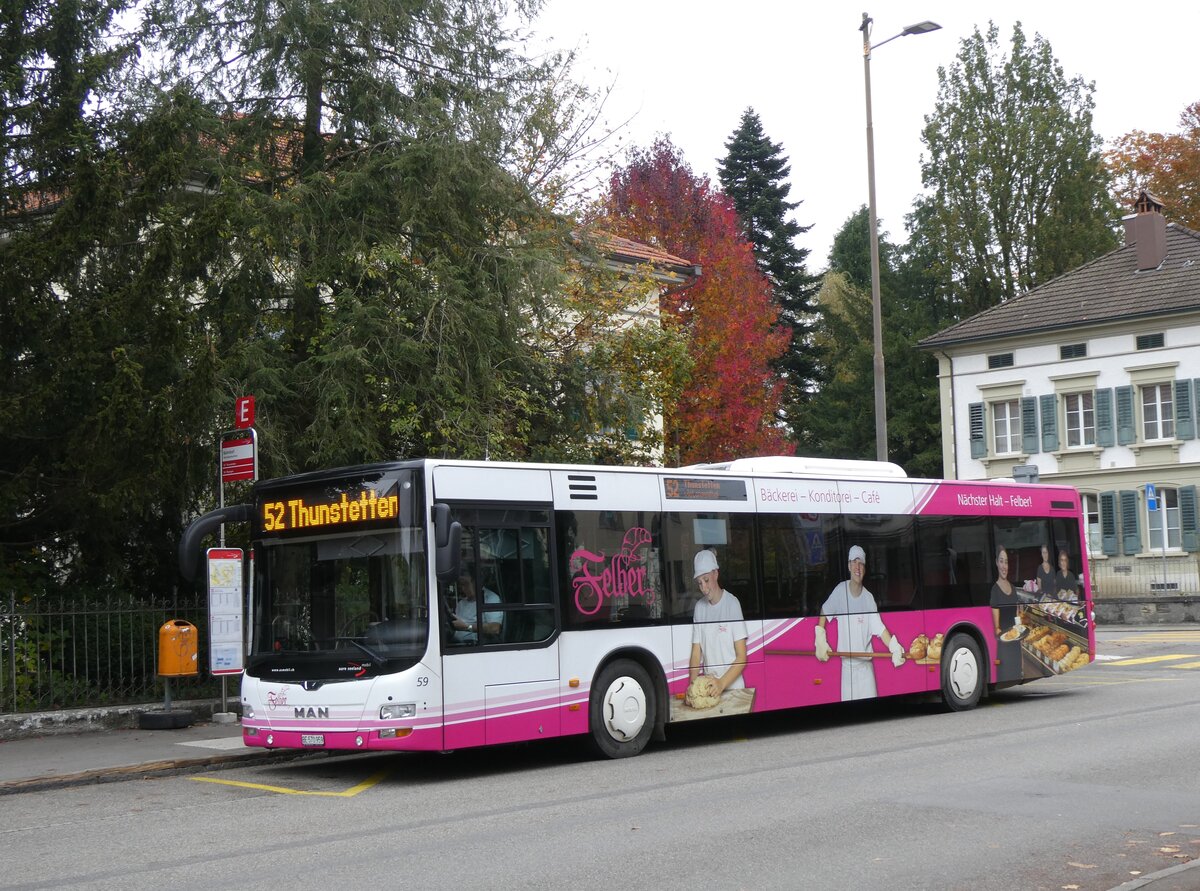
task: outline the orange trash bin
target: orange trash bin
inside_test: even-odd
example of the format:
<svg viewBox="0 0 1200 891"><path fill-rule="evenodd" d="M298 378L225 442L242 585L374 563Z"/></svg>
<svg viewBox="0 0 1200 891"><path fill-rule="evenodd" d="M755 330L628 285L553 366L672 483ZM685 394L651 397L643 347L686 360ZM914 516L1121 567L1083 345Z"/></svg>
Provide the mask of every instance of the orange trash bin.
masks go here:
<svg viewBox="0 0 1200 891"><path fill-rule="evenodd" d="M158 675L165 677L194 676L198 674L198 635L196 626L185 620L169 620L159 630Z"/></svg>

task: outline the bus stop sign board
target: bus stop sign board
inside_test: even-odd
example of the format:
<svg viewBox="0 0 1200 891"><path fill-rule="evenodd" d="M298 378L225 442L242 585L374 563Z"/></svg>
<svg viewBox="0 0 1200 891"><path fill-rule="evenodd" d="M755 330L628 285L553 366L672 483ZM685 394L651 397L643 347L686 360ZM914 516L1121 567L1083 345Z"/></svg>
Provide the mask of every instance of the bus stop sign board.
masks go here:
<svg viewBox="0 0 1200 891"><path fill-rule="evenodd" d="M238 431L231 437L222 439L220 449L221 483L243 480L255 480L257 476L256 438L254 429Z"/></svg>
<svg viewBox="0 0 1200 891"><path fill-rule="evenodd" d="M240 673L244 666L243 617L243 552L239 549L211 548L207 553L209 611L210 670L213 675Z"/></svg>

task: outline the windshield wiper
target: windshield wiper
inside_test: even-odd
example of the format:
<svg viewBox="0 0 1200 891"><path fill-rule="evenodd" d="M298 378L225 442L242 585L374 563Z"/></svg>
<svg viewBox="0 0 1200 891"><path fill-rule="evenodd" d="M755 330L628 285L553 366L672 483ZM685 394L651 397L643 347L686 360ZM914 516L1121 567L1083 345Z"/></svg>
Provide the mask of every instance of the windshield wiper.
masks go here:
<svg viewBox="0 0 1200 891"><path fill-rule="evenodd" d="M376 652L365 644L354 638L342 638L357 647L373 659L377 660L382 665L388 664L388 658Z"/></svg>

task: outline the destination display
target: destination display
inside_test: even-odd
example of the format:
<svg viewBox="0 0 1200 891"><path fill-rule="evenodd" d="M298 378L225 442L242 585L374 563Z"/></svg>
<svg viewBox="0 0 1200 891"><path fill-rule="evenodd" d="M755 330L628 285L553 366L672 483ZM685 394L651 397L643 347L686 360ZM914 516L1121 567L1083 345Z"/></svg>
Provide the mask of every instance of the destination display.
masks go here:
<svg viewBox="0 0 1200 891"><path fill-rule="evenodd" d="M670 500L738 501L744 502L748 500L747 488L744 480L717 479L711 478L689 478L667 477L663 480L665 497Z"/></svg>
<svg viewBox="0 0 1200 891"><path fill-rule="evenodd" d="M332 531L340 528L394 523L399 516L400 506L399 495L394 485L383 495L372 488L362 487L334 494L329 492L309 493L282 500L266 500L262 502L260 517L264 534L304 531Z"/></svg>

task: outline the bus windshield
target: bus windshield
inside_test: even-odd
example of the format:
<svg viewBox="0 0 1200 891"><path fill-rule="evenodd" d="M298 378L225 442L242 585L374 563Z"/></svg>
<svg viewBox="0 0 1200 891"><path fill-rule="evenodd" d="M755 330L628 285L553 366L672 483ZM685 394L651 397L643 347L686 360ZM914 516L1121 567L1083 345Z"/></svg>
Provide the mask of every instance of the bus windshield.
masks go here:
<svg viewBox="0 0 1200 891"><path fill-rule="evenodd" d="M348 662L357 669L355 676L401 670L416 663L424 653L428 637L428 601L424 531L419 528L409 527L309 540L266 544L260 550L255 630L248 672L254 664L269 663L275 671L288 664L305 675L297 666Z"/></svg>

